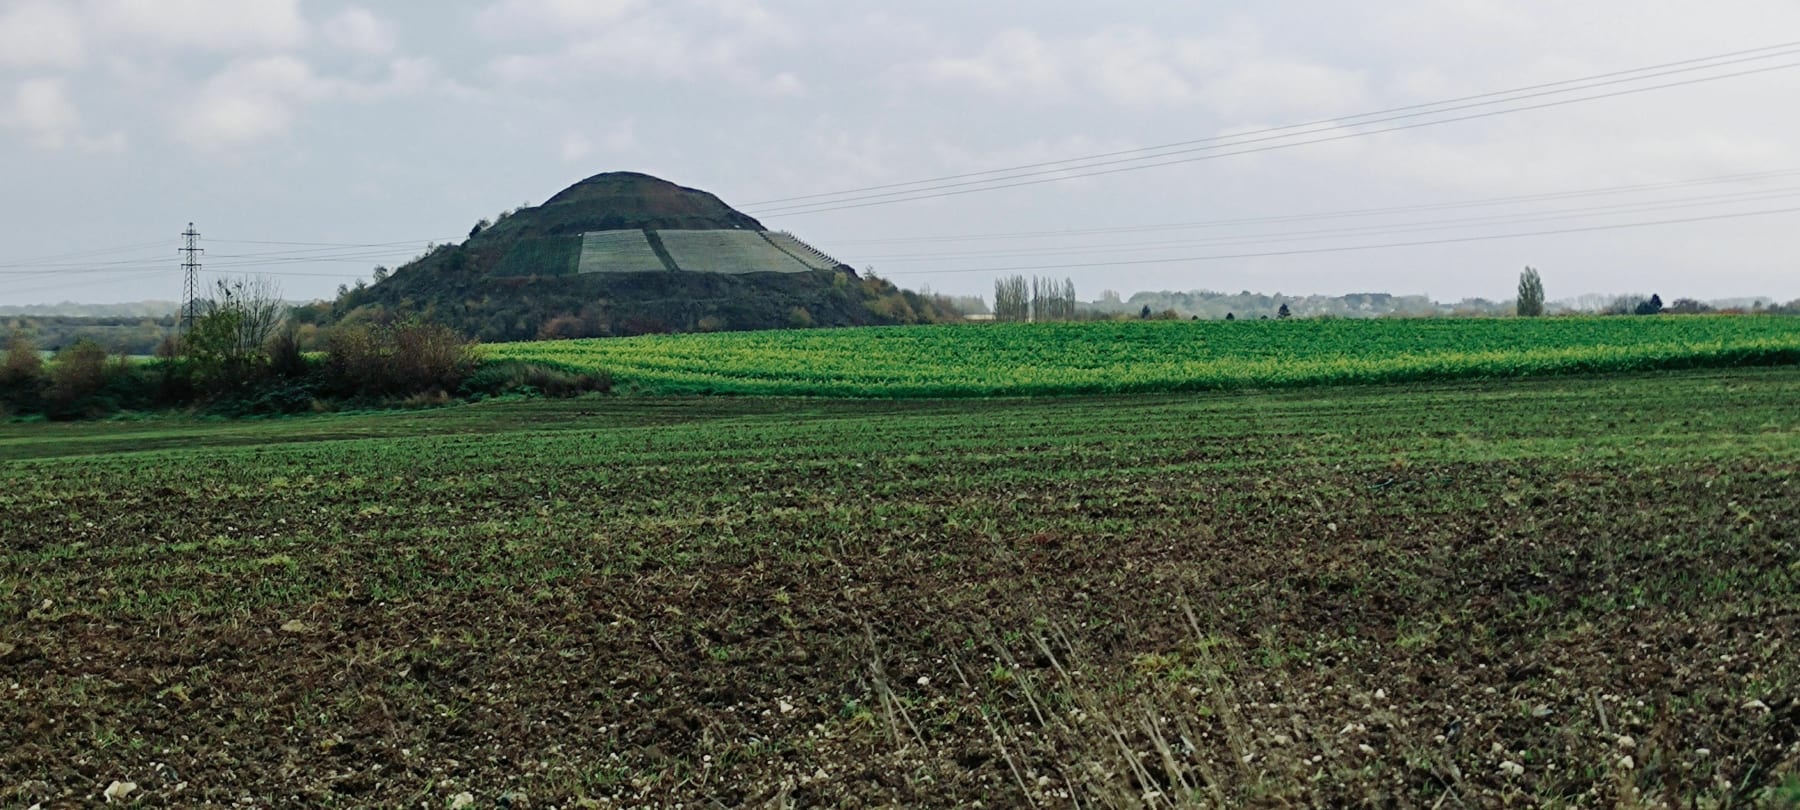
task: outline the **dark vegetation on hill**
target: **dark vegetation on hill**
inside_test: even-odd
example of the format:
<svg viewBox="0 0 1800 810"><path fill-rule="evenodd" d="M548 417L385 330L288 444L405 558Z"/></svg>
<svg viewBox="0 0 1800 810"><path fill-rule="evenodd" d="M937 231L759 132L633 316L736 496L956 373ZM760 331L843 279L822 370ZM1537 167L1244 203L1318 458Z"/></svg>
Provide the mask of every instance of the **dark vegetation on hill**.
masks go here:
<svg viewBox="0 0 1800 810"><path fill-rule="evenodd" d="M961 319L939 300L900 289L884 279L857 276L847 270L789 274L726 275L701 273L603 273L573 276L493 276L480 271L481 252L466 246L443 246L372 287L350 291L334 301L298 308L293 315L302 324L378 321L397 315L416 316L449 326L463 335L491 343L551 338L625 336L673 332L738 331L786 328L932 323Z"/></svg>
<svg viewBox="0 0 1800 810"><path fill-rule="evenodd" d="M959 319L944 300L907 291L844 266L828 271L727 275L679 271L570 275L584 232L642 228L653 238L656 229L705 230L763 230L760 222L729 207L712 194L636 173L607 173L579 182L540 205L511 212L493 223L479 223L463 244L438 246L370 286L342 290L337 300L301 307L294 315L301 324L379 322L396 317L421 317L485 342L683 332L928 323Z"/></svg>
<svg viewBox="0 0 1800 810"><path fill-rule="evenodd" d="M491 246L526 238L580 234L585 232L639 228L698 230L764 230L760 222L731 208L712 193L680 186L645 174L630 172L610 172L587 178L556 194L540 206L522 209L471 236L473 246Z"/></svg>

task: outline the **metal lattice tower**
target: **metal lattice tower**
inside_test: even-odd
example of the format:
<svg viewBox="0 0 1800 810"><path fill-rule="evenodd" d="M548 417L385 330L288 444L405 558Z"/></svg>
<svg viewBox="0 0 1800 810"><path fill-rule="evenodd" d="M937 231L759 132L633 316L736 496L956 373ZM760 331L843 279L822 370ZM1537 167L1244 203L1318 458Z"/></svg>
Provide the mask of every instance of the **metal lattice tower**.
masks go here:
<svg viewBox="0 0 1800 810"><path fill-rule="evenodd" d="M179 251L183 254L184 288L178 328L179 336L186 337L191 330L197 316L197 276L201 266L199 256L203 251L198 245L200 235L195 229L194 224L190 222L187 229L182 234L185 240L184 247Z"/></svg>

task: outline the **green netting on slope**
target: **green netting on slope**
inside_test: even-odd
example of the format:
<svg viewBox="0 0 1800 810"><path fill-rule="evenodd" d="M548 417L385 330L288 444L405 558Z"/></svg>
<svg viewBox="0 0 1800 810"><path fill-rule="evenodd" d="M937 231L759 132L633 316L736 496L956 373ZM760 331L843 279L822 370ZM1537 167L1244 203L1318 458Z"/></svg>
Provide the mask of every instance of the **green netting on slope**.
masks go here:
<svg viewBox="0 0 1800 810"><path fill-rule="evenodd" d="M556 276L576 274L582 250L582 237L577 235L526 239L518 242L505 254L493 273L499 276Z"/></svg>
<svg viewBox="0 0 1800 810"><path fill-rule="evenodd" d="M610 272L661 272L667 269L642 230L631 229L584 233L577 272L583 274Z"/></svg>
<svg viewBox="0 0 1800 810"><path fill-rule="evenodd" d="M658 235L678 267L683 271L733 274L766 272L789 273L808 273L812 268L772 244L757 231L743 230L657 230Z"/></svg>

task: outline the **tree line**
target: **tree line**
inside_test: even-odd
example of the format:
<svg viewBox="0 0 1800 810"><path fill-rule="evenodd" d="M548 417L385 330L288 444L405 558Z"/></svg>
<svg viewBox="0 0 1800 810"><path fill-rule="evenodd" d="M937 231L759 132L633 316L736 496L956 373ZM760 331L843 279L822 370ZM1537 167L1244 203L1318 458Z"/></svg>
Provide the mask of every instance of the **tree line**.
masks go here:
<svg viewBox="0 0 1800 810"><path fill-rule="evenodd" d="M1011 275L995 281L995 303L993 310L995 320L1006 322L1067 321L1076 319L1078 304L1074 282L1067 278L1060 281L1046 277Z"/></svg>
<svg viewBox="0 0 1800 810"><path fill-rule="evenodd" d="M1640 294L1629 294L1616 296L1588 310L1602 315L1635 315L1640 316L1666 314L1749 313L1780 315L1800 315L1800 299L1784 304L1772 304L1765 306L1759 301L1747 309L1737 308L1720 309L1710 304L1691 298L1678 298L1666 305L1659 294L1653 293L1647 296ZM1543 282L1540 274L1534 267L1526 266L1519 278L1515 312L1520 317L1538 317L1547 314Z"/></svg>
<svg viewBox="0 0 1800 810"><path fill-rule="evenodd" d="M110 355L97 341L82 338L46 357L28 333L15 329L6 340L0 367L0 417L93 418L116 412L190 408L229 415L276 414L332 409L341 404L390 405L438 404L456 397L475 398L515 392L559 395L610 389L610 379L603 374L575 374L523 363L479 364L470 341L444 325L415 318L371 319L339 324L317 332L323 351L305 351L299 329L273 285L264 280L220 280L198 306L197 316L181 335L167 337L149 360Z"/></svg>

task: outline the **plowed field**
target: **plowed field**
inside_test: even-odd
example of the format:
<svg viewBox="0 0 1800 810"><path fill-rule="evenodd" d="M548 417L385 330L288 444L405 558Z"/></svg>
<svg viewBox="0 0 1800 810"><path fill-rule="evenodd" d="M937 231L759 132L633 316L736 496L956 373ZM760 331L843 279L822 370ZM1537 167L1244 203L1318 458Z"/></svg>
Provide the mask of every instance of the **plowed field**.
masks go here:
<svg viewBox="0 0 1800 810"><path fill-rule="evenodd" d="M1031 400L598 399L487 403L422 412L225 423L172 420L0 428L0 805L92 806L115 781L138 806L452 807L470 807L985 806L1735 806L1800 798L1800 370L1793 367L1250 393Z"/></svg>

